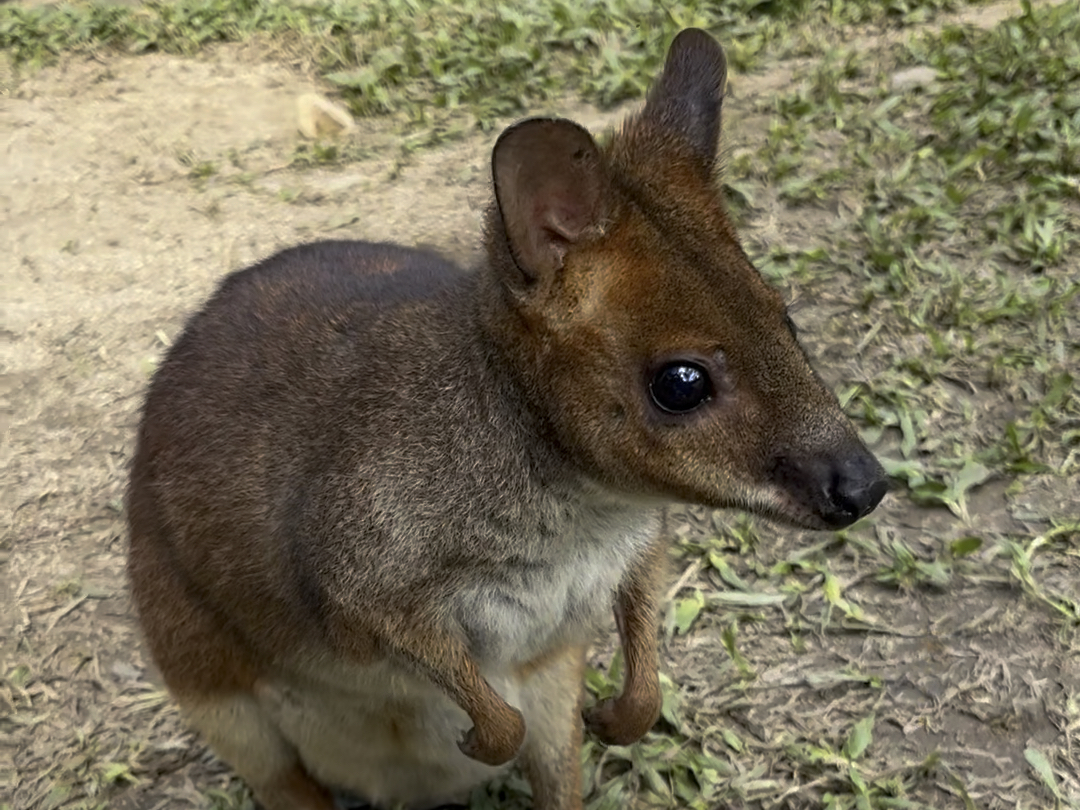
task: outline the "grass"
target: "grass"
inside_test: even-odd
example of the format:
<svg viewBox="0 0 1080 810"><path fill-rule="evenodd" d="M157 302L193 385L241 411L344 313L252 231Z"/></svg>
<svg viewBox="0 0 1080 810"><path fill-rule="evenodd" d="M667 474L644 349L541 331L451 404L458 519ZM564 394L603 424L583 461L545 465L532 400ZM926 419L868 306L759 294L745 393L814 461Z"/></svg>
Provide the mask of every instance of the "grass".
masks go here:
<svg viewBox="0 0 1080 810"><path fill-rule="evenodd" d="M841 553L857 555L878 584L905 592L954 590L971 581L1009 583L1053 614L1064 650L1075 644L1078 596L1060 571L1073 572L1080 513L1060 512L1031 535L1006 533L971 508L971 495L994 480L1016 494L1049 477L1075 489L1080 478L1080 406L1076 377L1080 364L1080 287L1075 256L1080 228L1080 93L1080 6L1035 7L1024 1L1017 16L985 31L951 25L874 54L852 49L827 53L805 84L768 102L773 121L762 149L735 162L730 183L754 197L771 184L787 218L817 208L847 212L809 244L758 245L766 272L781 281L796 280L804 295L843 289L856 307L847 322L828 323L824 346L861 333L857 347L871 376L841 386L841 396L871 438L888 446L883 459L913 507L945 506L956 519L955 539L914 548L891 526L841 533ZM821 625L894 633L892 622L868 611L833 572L835 558L781 561L771 570L803 595L819 590ZM845 759L838 740L823 750L797 746L788 753L829 785L826 807L924 806L894 802L895 773L875 782ZM1047 793L1027 807L1077 806L1077 784L1074 766L1031 747L1024 756ZM905 778L937 780L964 807L977 806L960 778L942 758L912 765ZM922 90L894 90L889 79L896 70L919 65L932 68L937 78ZM1072 787L1064 792L1058 782L1063 763Z"/></svg>
<svg viewBox="0 0 1080 810"><path fill-rule="evenodd" d="M922 502L941 502L962 513L964 491L985 481L994 471L1073 473L1077 468L1075 427L1080 411L1075 393L1076 343L1066 328L1080 302L1080 281L1067 269L1080 232L1080 94L1080 13L1074 3L1035 11L1025 2L1023 13L988 32L949 27L939 34L919 36L894 58L893 65L924 64L936 68L939 79L927 93L896 95L880 77L874 89L846 92L843 78L857 70L855 54L835 55L820 67L810 86L776 101L780 137L803 140L829 126L845 133L844 144L824 170L803 159L795 182L773 171L782 198L796 205L816 199L833 202L847 193L859 196L861 213L804 271L809 276L845 272L859 288L863 308L888 327L906 348L867 385L847 392L853 408L868 425L900 430L900 457L891 468ZM1018 386L1021 409L992 442L969 455L970 441L943 442L933 416L948 422L971 421L955 405L955 385Z"/></svg>
<svg viewBox="0 0 1080 810"><path fill-rule="evenodd" d="M857 357L863 376L838 379L838 395L888 465L904 513L937 521L924 531L880 516L833 535L794 538L745 517L690 516L676 543L675 563L684 572L665 616L665 643L681 662L691 661L696 643L714 645L707 672L687 668L665 684L664 718L640 746L606 748L588 740L583 752L590 809L624 808L631 797L645 807L824 807L828 808L1075 807L1080 801L1080 774L1067 746L1030 743L1022 752L1027 771L1005 786L971 778L954 752L935 750L909 761L887 755L896 725L914 737L936 718L907 716L889 699L941 645L975 631L1004 634L1015 617L1042 617L1053 631L1050 646L1065 660L1075 656L1080 600L1076 587L1080 515L1045 505L1010 522L986 515L977 497L993 484L1011 504L1044 482L1075 490L1080 473L1080 275L1076 267L1080 213L1080 4L1018 5L1018 14L987 31L950 24L930 32L916 26L962 4L937 0L822 0L664 4L634 0L447 4L428 0L290 5L250 0L189 1L136 8L93 5L0 9L0 44L17 63L34 67L71 52L195 52L212 44L262 37L307 56L358 115L395 115L420 134L414 148L574 95L603 106L642 95L675 29L700 24L722 37L737 71L756 70L788 57L815 57L814 66L788 90L758 101L771 124L728 168L727 187L749 229L748 248L769 278L796 286L809 304L842 301L844 311L810 332L811 354L840 369ZM78 738L38 807L101 807L111 792L145 776L131 750L101 750ZM835 49L820 33L823 26L912 28L889 45ZM517 776L475 792L473 808L527 807L526 787ZM16 668L0 682L22 721L30 716L32 673ZM293 165L300 169L346 160L350 146L315 144L298 149ZM783 221L827 224L788 229L782 243L755 238L754 226L773 213ZM993 674L957 686L971 713L990 703ZM198 185L218 176L219 162L186 152L178 157ZM854 652L821 666L823 639L881 649L879 658ZM589 672L588 689L599 698L618 688L618 656L607 669ZM214 808L250 808L245 789L236 784L206 794ZM935 79L921 88L895 89L891 76L915 65L933 69ZM1077 692L1055 704L1070 735L1078 728ZM896 614L912 604L945 607L909 621ZM957 600L987 596L989 607L964 614ZM1010 717L986 716L986 728L1009 730ZM775 662L793 653L802 664L787 670ZM808 707L789 690L807 685ZM283 186L281 199L296 202L299 192ZM998 602L1014 613L997 619Z"/></svg>
<svg viewBox="0 0 1080 810"><path fill-rule="evenodd" d="M644 0L532 0L522 3L447 3L436 0L383 0L377 3L316 2L296 5L268 0L185 0L132 7L95 4L0 8L0 46L22 64L43 64L64 53L101 51L191 53L216 43L243 41L258 36L276 39L309 56L327 82L344 93L356 115L400 113L418 127L443 122L447 113L464 113L482 127L501 116L516 115L572 92L603 107L641 96L659 65L666 44L677 30L694 24L715 31L731 44L729 56L736 69L747 70L768 52L812 48L813 38L797 37L797 31L827 19L839 24L903 25L918 22L935 12L961 6L956 0L877 0L861 3L839 0L736 0L724 4L696 1L659 4Z"/></svg>

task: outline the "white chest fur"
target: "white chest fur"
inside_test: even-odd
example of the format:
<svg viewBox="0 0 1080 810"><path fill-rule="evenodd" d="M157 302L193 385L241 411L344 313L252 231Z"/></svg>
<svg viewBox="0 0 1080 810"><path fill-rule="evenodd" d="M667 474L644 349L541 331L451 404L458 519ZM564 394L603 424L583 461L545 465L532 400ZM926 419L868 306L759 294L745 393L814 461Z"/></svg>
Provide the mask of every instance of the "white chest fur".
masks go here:
<svg viewBox="0 0 1080 810"><path fill-rule="evenodd" d="M630 564L655 540L660 520L655 510L623 509L584 510L570 519L558 539L540 553L509 568L503 576L462 591L454 600L454 613L469 641L473 653L485 670L500 671L528 661L562 643L586 643L605 616L610 615L615 590Z"/></svg>

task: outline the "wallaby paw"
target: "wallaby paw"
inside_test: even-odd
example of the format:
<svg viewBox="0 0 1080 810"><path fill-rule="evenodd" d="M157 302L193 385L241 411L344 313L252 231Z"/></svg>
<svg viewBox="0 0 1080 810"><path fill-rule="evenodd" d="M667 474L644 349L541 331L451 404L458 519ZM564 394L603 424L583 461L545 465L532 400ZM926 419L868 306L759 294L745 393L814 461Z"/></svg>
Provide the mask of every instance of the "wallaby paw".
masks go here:
<svg viewBox="0 0 1080 810"><path fill-rule="evenodd" d="M624 695L606 699L584 712L584 720L586 727L599 739L607 745L626 745L636 742L648 732L660 717L661 699L658 693L645 699L636 699L632 696Z"/></svg>
<svg viewBox="0 0 1080 810"><path fill-rule="evenodd" d="M504 764L512 759L517 753L524 739L525 733L525 722L520 712L510 706L510 714L503 723L488 722L470 729L458 743L459 748L466 756L488 765L496 766Z"/></svg>

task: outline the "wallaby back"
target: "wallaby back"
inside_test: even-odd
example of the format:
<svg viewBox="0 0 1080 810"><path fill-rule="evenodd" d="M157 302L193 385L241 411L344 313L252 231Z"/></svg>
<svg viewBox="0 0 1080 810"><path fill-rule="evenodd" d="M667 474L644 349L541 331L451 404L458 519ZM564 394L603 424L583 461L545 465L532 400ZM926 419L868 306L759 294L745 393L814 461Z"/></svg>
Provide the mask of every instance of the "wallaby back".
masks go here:
<svg viewBox="0 0 1080 810"><path fill-rule="evenodd" d="M269 808L331 808L327 784L378 802L434 803L456 797L515 756L528 775L539 810L580 808L579 744L584 648L605 612L614 608L628 664L623 693L589 711L587 724L604 740L628 744L642 735L659 715L655 620L664 559L660 509L670 501L745 508L809 529L845 526L873 509L885 491L882 471L806 361L779 294L762 281L738 243L714 180L726 73L723 52L707 34L692 29L679 34L644 108L602 147L580 126L562 119L530 119L508 129L495 145L492 168L495 196L486 227L487 263L466 274L435 256L390 245L328 242L294 248L229 277L173 346L151 385L139 434L128 501L133 591L152 652L177 700L218 752L241 772Z"/></svg>

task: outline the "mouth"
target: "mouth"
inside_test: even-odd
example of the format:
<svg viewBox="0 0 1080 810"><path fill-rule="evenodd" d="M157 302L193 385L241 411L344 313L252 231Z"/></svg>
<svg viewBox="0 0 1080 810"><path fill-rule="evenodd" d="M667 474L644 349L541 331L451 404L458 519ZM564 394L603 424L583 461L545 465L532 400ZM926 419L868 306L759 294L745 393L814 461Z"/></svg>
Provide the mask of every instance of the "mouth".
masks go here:
<svg viewBox="0 0 1080 810"><path fill-rule="evenodd" d="M839 518L835 516L826 517L818 514L782 490L775 488L769 488L763 492L760 490L747 494L738 507L783 526L802 530L825 531L836 531L847 527L858 521L862 516L853 513Z"/></svg>
<svg viewBox="0 0 1080 810"><path fill-rule="evenodd" d="M779 525L801 530L824 531L837 531L849 527L874 510L886 491L887 482L883 479L868 485L869 499L859 502L826 504L826 508L819 509L776 483L745 482L733 490L729 487L722 493L697 490L683 491L674 496L681 501L717 509L733 509L742 510L769 520Z"/></svg>

